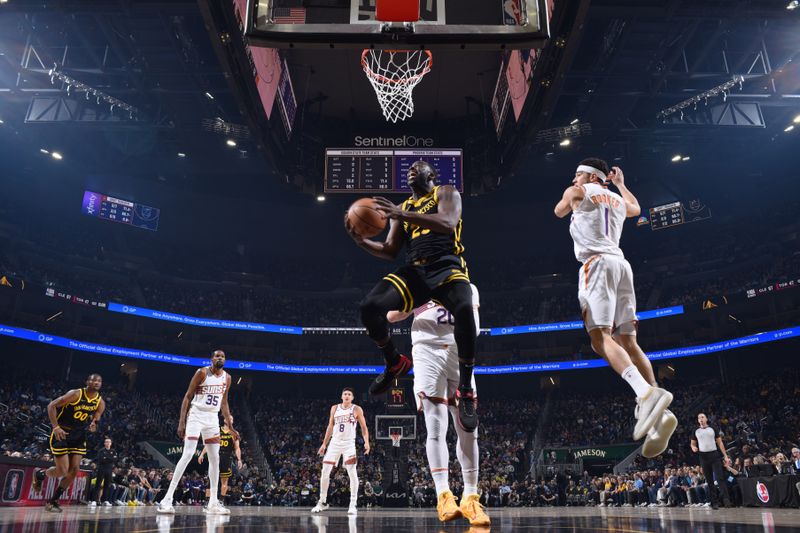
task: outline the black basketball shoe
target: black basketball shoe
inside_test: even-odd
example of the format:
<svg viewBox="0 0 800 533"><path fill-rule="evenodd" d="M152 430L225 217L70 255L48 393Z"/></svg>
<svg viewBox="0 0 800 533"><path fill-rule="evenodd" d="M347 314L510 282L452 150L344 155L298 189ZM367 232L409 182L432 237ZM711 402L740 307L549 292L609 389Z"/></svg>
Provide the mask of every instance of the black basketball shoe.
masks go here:
<svg viewBox="0 0 800 533"><path fill-rule="evenodd" d="M472 388L460 387L456 391L456 401L458 409L458 415L459 423L464 430L470 433L474 432L478 424L478 418L476 410L477 404L477 399Z"/></svg>
<svg viewBox="0 0 800 533"><path fill-rule="evenodd" d="M400 376L408 374L413 366L412 361L404 355L400 355L400 359L398 363L390 367L387 366L383 372L378 376L375 379L369 388L370 394L377 395L387 391L390 387L394 379Z"/></svg>

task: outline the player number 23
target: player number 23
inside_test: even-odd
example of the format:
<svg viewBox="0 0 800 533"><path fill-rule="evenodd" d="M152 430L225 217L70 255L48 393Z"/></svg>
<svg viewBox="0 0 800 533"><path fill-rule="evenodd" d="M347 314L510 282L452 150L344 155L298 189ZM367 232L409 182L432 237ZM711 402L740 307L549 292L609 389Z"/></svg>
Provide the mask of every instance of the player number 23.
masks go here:
<svg viewBox="0 0 800 533"><path fill-rule="evenodd" d="M424 229L418 226L414 225L412 225L412 229L411 238L412 240L420 236L421 235L425 235L430 233L432 231L429 229Z"/></svg>
<svg viewBox="0 0 800 533"><path fill-rule="evenodd" d="M214 395L208 395L205 403L206 405L210 405L217 406L218 404L218 396Z"/></svg>

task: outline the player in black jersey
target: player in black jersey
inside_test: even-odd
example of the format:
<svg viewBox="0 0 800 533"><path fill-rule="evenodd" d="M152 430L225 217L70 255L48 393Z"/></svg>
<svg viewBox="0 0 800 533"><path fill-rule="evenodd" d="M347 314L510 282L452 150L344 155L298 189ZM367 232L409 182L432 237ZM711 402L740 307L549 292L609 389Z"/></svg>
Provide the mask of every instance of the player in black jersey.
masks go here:
<svg viewBox="0 0 800 533"><path fill-rule="evenodd" d="M230 430L226 422L220 429L220 445L219 454L220 460L219 464L221 485L219 493L224 502L227 496L229 480L233 474L232 465L234 454L237 462L237 469L241 469L242 465L241 452L239 440ZM204 447L198 459L198 464L202 464L204 458L206 454L206 448ZM210 497L210 490L206 490L206 496ZM231 415L231 423L234 421Z"/></svg>
<svg viewBox="0 0 800 533"><path fill-rule="evenodd" d="M53 495L46 504L46 510L53 512L62 512L57 500L71 484L77 474L82 459L86 452L86 431L95 432L99 421L105 409L105 403L99 392L102 385L102 377L98 374L91 374L87 379L85 388L71 390L48 404L47 411L50 422L53 428L50 438L50 448L56 466L34 472L33 489L39 493L45 477L62 478Z"/></svg>
<svg viewBox="0 0 800 533"><path fill-rule="evenodd" d="M398 256L403 246L407 247L407 264L383 278L361 302L361 317L370 337L374 340L383 353L386 363L385 371L377 377L370 387L371 394L379 394L387 390L395 378L410 371L412 363L406 356L398 353L391 339L385 313L394 310L408 312L432 299L441 304L453 315L456 342L459 354L460 382L456 395L460 424L467 431L473 431L477 427L476 400L471 384L476 349L477 329L473 315L472 292L461 241L462 209L461 196L453 186L435 186L436 171L430 164L424 161L415 161L410 168L406 177L413 194L398 207L385 198L375 197L378 208L390 221L390 230L384 243L365 239L354 231L345 216L345 225L349 234L360 247L376 257L392 260Z"/></svg>

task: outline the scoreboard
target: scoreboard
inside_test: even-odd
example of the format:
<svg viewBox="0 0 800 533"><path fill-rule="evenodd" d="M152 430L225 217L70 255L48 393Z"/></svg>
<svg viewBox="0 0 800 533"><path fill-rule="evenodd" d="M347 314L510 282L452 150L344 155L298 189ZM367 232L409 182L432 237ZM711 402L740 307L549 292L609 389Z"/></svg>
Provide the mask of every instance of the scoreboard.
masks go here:
<svg viewBox="0 0 800 533"><path fill-rule="evenodd" d="M451 185L463 193L463 155L461 149L386 149L326 148L324 191L332 193L406 193L410 194L411 190L406 181L407 172L412 163L418 160L423 160L431 164L437 172L437 185Z"/></svg>
<svg viewBox="0 0 800 533"><path fill-rule="evenodd" d="M158 229L160 209L90 191L85 191L82 206L82 212L87 215L133 226L154 231Z"/></svg>
<svg viewBox="0 0 800 533"><path fill-rule="evenodd" d="M653 231L666 228L672 226L683 224L685 222L684 218L683 209L681 202L675 202L651 208L649 209L650 215L651 228Z"/></svg>

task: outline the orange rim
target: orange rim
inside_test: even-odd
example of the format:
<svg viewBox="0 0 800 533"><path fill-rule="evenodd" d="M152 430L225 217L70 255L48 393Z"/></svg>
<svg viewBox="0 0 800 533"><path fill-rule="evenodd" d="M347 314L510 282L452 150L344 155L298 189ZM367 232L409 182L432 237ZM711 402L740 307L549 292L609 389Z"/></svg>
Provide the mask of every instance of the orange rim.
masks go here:
<svg viewBox="0 0 800 533"><path fill-rule="evenodd" d="M381 83L388 84L406 84L412 81L419 79L432 70L432 53L428 50L384 50L385 52L394 53L411 53L419 51L425 52L428 57L426 64L422 71L416 75L398 80L387 78L376 73L370 68L366 60L368 53L374 50L370 49L366 49L362 52L361 63L362 67L366 74L370 77Z"/></svg>

